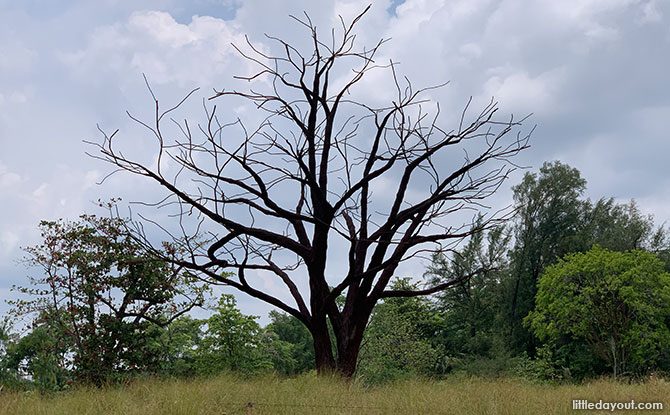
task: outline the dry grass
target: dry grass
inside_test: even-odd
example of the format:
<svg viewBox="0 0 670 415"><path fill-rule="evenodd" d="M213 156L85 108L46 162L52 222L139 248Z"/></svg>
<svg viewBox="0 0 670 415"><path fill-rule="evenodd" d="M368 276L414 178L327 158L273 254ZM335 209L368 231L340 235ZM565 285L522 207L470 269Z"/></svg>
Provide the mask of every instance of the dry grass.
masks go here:
<svg viewBox="0 0 670 415"><path fill-rule="evenodd" d="M415 380L369 389L355 383L349 385L335 379L325 379L312 376L281 380L271 377L243 380L227 375L216 378L185 381L139 381L131 385L100 390L89 388L48 396L33 394L0 392L0 414L122 414L126 415L179 414L187 415L198 414L343 414L553 414L605 413L603 411L572 411L572 399L582 399L610 401L664 402L665 411L620 411L614 413L670 413L670 383L660 380L651 380L643 384L626 384L604 379L579 385L537 385L515 380L456 379L439 382ZM253 408L247 408L247 402L253 402Z"/></svg>

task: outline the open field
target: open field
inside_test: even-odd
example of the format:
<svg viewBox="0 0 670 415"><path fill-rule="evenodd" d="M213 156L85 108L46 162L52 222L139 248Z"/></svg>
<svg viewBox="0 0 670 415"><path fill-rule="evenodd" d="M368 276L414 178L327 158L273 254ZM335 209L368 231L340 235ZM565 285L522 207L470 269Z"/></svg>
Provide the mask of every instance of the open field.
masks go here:
<svg viewBox="0 0 670 415"><path fill-rule="evenodd" d="M85 388L50 396L41 396L35 393L18 393L0 392L0 414L139 414L146 415L157 414L209 415L220 414L390 414L578 414L613 413L609 411L572 410L572 399L602 400L612 402L663 402L665 411L614 411L619 414L649 414L670 413L670 383L662 380L651 380L643 384L626 384L604 379L578 385L538 385L516 380L457 379L438 382L422 381L408 381L386 386L367 389L355 383L348 385L334 379L318 379L312 376L281 380L271 377L240 380L229 375L207 380L175 381L144 380L128 386L103 389ZM250 401L254 407L247 407Z"/></svg>

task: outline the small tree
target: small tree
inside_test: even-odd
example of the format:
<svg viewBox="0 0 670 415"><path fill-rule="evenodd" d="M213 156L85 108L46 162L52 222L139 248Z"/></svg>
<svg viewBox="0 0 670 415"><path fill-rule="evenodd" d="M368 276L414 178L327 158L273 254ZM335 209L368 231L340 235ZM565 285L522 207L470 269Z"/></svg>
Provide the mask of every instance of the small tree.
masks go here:
<svg viewBox="0 0 670 415"><path fill-rule="evenodd" d="M59 347L71 351L74 357L72 365L79 378L98 384L117 373L149 368L155 362L145 352L146 330L150 324L165 325L203 302L206 288L191 274L182 272L170 263L148 257L142 247L126 232L127 222L121 219L82 215L79 222L45 221L40 224L43 240L41 244L27 248L26 265L39 269L40 275L30 278L31 286L14 288L30 297L11 302L16 306L14 313L18 315L33 314L35 326L46 326L57 333Z"/></svg>
<svg viewBox="0 0 670 415"><path fill-rule="evenodd" d="M208 319L204 321L207 327L198 350L198 368L201 373L214 373L226 370L252 372L261 369L268 369L272 367L272 362L265 352L262 341L262 329L256 321L259 317L243 315L237 308L234 296L226 294L221 296L214 314Z"/></svg>
<svg viewBox="0 0 670 415"><path fill-rule="evenodd" d="M12 344L8 347L7 354L3 360L3 365L9 374L17 380L21 378L28 378L32 380L32 384L42 391L55 391L63 388L70 379L69 374L65 366L66 355L68 350L56 327L46 324L41 324ZM15 381L10 383L19 383Z"/></svg>
<svg viewBox="0 0 670 415"><path fill-rule="evenodd" d="M404 376L428 376L436 373L442 351L431 344L430 339L434 329L440 322L425 298L389 298L377 304L374 310L364 337L359 358L357 376L368 383L381 383L395 380ZM417 289L416 284L412 284L408 279L399 279L392 282L392 287L399 289Z"/></svg>
<svg viewBox="0 0 670 415"><path fill-rule="evenodd" d="M481 209L483 200L496 191L514 167L508 160L527 147L528 136L509 133L521 123L513 118L498 119L494 101L470 118L465 109L453 129L439 125L440 105L431 105L424 96L427 89L416 89L396 75L396 63L380 64L376 60L384 39L371 48L358 47L354 28L364 12L326 39L317 34L317 28L308 17L296 20L308 30L311 46L306 50L281 39L269 37L280 49L276 55L249 44L249 53L241 52L259 71L240 78L259 82L261 90L220 90L213 98L231 97L246 100L268 115L256 128L247 128L240 119L227 123L219 120L216 106L207 110L207 121L197 129L185 121L177 124L183 137L175 142L169 142L165 122L180 104L163 111L154 95L155 119L145 122L132 117L149 130L158 146L154 164L146 164L118 149L118 131L103 137L98 157L123 170L151 179L167 191L166 198L156 205L175 207L183 233L176 239L185 254L180 258L165 258L219 284L224 284L270 304L299 319L312 334L318 373L337 371L345 376L353 376L365 328L376 303L384 298L427 295L455 285L454 280L425 289L392 290L386 288L402 261L451 246L467 236L495 226L508 218L503 214L488 215L479 228L453 226L452 214L468 208ZM352 100L351 93L367 74L382 67L390 71L389 88L396 95L387 105L375 106ZM264 272L285 286L289 300L263 289L255 277ZM337 282L326 279L334 260L344 267ZM295 282L305 275L310 296ZM334 256L331 247L341 244L345 253ZM333 354L328 319L337 345ZM343 293L347 297L342 308L335 301ZM390 198L385 203L379 200L381 192ZM193 212L200 220L187 220ZM381 185L395 188L375 191ZM451 150L461 158L455 162Z"/></svg>
<svg viewBox="0 0 670 415"><path fill-rule="evenodd" d="M568 255L556 264L548 268L539 281L535 311L529 314L525 321L540 339L553 341L563 336L586 341L594 352L608 363L615 377L627 374L643 372L652 368L662 352L670 346L670 331L667 324L667 317L670 313L670 274L664 271L664 264L653 254L638 250L622 253L609 251L595 245L589 252Z"/></svg>

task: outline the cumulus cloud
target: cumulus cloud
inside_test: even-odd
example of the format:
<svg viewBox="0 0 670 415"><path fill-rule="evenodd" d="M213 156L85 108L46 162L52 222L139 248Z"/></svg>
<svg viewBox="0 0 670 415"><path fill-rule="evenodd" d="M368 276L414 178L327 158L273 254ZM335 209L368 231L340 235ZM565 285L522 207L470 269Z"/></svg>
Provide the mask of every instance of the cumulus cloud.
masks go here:
<svg viewBox="0 0 670 415"><path fill-rule="evenodd" d="M76 77L83 77L92 82L103 82L111 78L117 80L136 78L142 73L146 73L152 83L159 84L174 83L179 86L190 85L210 85L220 76L238 68L242 63L241 57L230 44L245 45L244 35L234 29L233 25L223 20L207 16L194 16L189 24L178 23L169 13L154 11L133 12L127 21L96 29L89 39L86 47L80 50L62 53L62 59L71 69Z"/></svg>
<svg viewBox="0 0 670 415"><path fill-rule="evenodd" d="M151 159L154 142L143 141L122 112L126 109L151 117L152 105L140 75L145 72L160 96L172 99L199 85L204 93L193 101L196 112L212 87L235 87L232 75L252 73L254 69L229 44L245 45L245 34L264 51L278 50L263 34L277 35L309 50L308 32L289 17L307 11L323 37L329 37L331 27L363 10L370 2L355 0L244 0L198 0L191 2L155 0L89 2L70 0L59 6L38 8L40 2L0 2L0 48L4 52L0 58L0 201L4 208L0 223L0 251L3 256L2 275L18 278L7 258L19 256L18 245L31 245L38 220L62 216L74 218L99 197L153 195L150 185L118 175L101 187L94 185L109 172L107 167L85 157L81 140L97 138L96 122L106 129L120 128L130 139L129 147ZM416 88L452 81L447 87L430 92L430 97L440 101L446 129L453 127L465 103L473 96L473 112L494 97L501 104L500 116L535 114L529 123L538 123L531 149L520 156L519 163L539 168L544 160L560 159L579 168L590 182L589 197L616 196L622 199L636 198L644 211L655 213L659 222L667 219L670 196L665 190L670 184L663 159L668 152L667 121L670 117L670 97L667 93L670 39L669 0L540 0L531 2L518 0L385 0L376 2L359 26L358 44L372 46L381 38L391 38L378 55L378 63L399 62L398 73L411 79ZM394 98L388 72L371 72L354 93L376 105ZM230 117L254 115L253 108L227 101L216 102ZM381 197L390 183L379 182L377 192ZM501 194L494 203L507 203L509 194ZM343 70L337 80L341 83L349 73ZM417 270L403 267L399 272L413 273ZM12 282L3 279L0 290Z"/></svg>
<svg viewBox="0 0 670 415"><path fill-rule="evenodd" d="M561 68L556 69L531 78L527 72L521 72L508 74L495 74L499 70L492 69L493 75L485 82L483 96L494 97L505 110L516 114L524 116L533 112L541 111L546 113L559 110L559 105L557 93L563 85L562 72ZM502 69L503 73L509 71Z"/></svg>

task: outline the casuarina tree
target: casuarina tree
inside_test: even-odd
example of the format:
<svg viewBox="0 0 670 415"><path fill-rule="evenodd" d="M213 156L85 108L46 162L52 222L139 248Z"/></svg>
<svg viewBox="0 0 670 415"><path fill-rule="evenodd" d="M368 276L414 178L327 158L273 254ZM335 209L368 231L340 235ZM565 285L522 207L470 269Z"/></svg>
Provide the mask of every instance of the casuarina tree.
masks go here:
<svg viewBox="0 0 670 415"><path fill-rule="evenodd" d="M523 120L498 117L497 104L492 101L473 116L467 108L457 113L454 129L442 125L439 106L427 99L428 88L417 89L406 79L397 75L398 64L377 62L384 39L367 49L357 44L355 30L366 11L322 37L308 16L294 19L305 28L310 40L307 48L268 35L269 45L238 45L239 52L258 70L242 77L257 86L248 90L220 90L211 99L237 99L253 103L265 118L251 129L244 120L220 120L216 106L207 108L207 121L197 128L188 123L168 120L180 104L162 110L155 96L155 119L141 122L157 145L157 154L149 164L120 149L120 133L104 133L97 156L120 169L148 178L166 190L166 198L156 204L177 210L173 226L164 221L159 227L181 230L175 239L184 255L168 259L214 283L224 284L270 304L300 320L312 334L317 371L353 376L365 328L376 303L384 298L427 295L456 284L459 278L424 289L392 289L388 286L400 263L450 246L468 236L500 224L510 213L490 213L477 227L471 228L473 213L464 216L467 223L456 226L453 217L463 222L465 208L480 208L484 200L496 191L514 167L509 160L527 147L529 136L514 132ZM372 73L389 75L387 88L396 96L385 105L376 105L354 98L358 86ZM260 283L262 273L269 274L287 291L283 294ZM168 142L170 126L178 127L182 138ZM138 231L137 237L149 247L151 240ZM335 299L344 295L343 304Z"/></svg>

